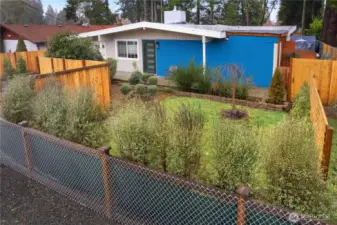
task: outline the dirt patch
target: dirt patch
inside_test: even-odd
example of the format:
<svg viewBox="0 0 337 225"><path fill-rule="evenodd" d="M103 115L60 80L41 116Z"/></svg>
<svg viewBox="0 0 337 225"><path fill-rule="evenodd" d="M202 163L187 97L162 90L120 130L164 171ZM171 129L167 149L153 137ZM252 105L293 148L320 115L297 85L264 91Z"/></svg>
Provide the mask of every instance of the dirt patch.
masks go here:
<svg viewBox="0 0 337 225"><path fill-rule="evenodd" d="M1 183L0 199L1 205L0 224L5 225L17 225L21 224L30 225L74 225L95 225L99 224L102 225L115 224L105 217L97 213L74 202L36 182L5 166L1 165L0 171Z"/></svg>

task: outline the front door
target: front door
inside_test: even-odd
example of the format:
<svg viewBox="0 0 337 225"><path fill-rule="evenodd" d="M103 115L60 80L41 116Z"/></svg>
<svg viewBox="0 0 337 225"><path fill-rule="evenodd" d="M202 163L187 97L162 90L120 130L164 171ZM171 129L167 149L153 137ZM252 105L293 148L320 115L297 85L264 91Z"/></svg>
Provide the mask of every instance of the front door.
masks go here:
<svg viewBox="0 0 337 225"><path fill-rule="evenodd" d="M156 41L152 40L143 40L142 45L143 43L143 69L144 73L156 74Z"/></svg>

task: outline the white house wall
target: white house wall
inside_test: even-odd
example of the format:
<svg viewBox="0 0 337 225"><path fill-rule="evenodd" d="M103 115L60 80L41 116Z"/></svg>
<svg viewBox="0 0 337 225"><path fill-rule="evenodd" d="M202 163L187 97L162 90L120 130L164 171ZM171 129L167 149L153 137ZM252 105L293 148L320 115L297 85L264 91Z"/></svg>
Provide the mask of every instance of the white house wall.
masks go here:
<svg viewBox="0 0 337 225"><path fill-rule="evenodd" d="M126 59L118 59L117 70L124 72L130 72L134 71L132 64L135 60L139 70L143 71L143 61L142 44L142 40L161 40L159 39L166 40L201 40L200 36L191 35L165 31L155 30L145 29L147 30L136 30L123 32L114 34L104 35L100 37L100 40L106 44L106 53L108 58L117 58L115 44L115 40L122 39L130 39L138 41L138 60Z"/></svg>
<svg viewBox="0 0 337 225"><path fill-rule="evenodd" d="M19 40L3 40L4 46L4 50L6 53L9 52L15 52L16 50L17 45L18 41ZM36 44L31 42L27 40L24 40L27 50L28 51L37 51L38 49L37 45Z"/></svg>

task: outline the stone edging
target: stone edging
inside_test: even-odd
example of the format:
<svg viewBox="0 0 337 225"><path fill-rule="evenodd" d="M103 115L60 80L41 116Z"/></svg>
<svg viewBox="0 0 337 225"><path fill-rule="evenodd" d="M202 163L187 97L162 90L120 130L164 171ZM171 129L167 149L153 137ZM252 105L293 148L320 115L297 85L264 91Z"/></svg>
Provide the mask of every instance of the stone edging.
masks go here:
<svg viewBox="0 0 337 225"><path fill-rule="evenodd" d="M248 106L248 107L262 109L274 111L288 111L289 109L289 105L288 103L281 105L272 104L259 101L253 101L236 99L236 103L237 105ZM192 97L216 101L224 103L231 103L232 99L231 98L227 98L214 95L210 95L195 93L191 92L173 91L172 95L182 97Z"/></svg>

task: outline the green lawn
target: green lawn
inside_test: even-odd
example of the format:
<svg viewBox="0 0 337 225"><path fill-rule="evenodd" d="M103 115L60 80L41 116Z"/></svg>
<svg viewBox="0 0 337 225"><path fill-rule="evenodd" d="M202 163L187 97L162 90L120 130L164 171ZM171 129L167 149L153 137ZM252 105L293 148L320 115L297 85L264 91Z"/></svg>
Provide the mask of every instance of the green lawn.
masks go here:
<svg viewBox="0 0 337 225"><path fill-rule="evenodd" d="M337 119L330 119L330 118L328 119L329 125L333 126L334 130L332 147L332 151L330 160L329 173L329 177L332 178L334 179L332 180L337 180ZM336 184L337 186L337 181Z"/></svg>

